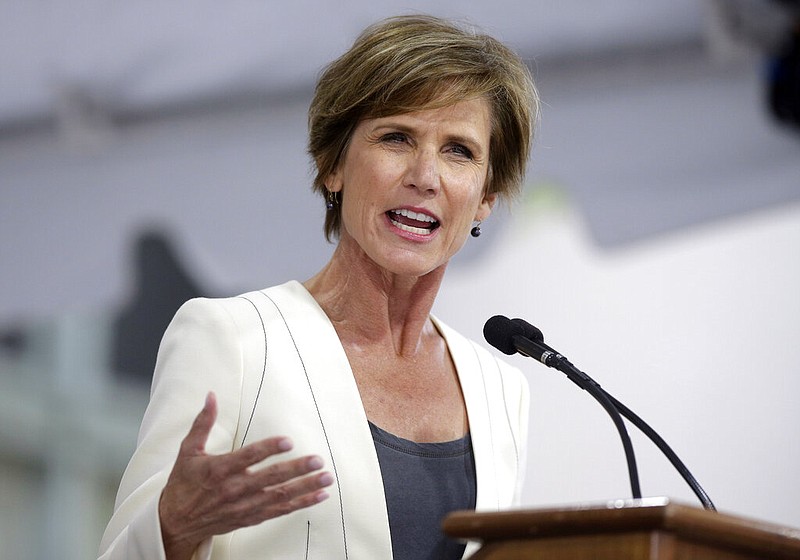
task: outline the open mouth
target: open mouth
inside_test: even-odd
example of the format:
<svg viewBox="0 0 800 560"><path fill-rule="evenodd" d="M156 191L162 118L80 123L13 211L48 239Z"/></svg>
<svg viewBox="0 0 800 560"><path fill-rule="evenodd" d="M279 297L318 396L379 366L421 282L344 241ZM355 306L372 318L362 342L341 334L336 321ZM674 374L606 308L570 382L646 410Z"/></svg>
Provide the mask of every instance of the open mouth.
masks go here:
<svg viewBox="0 0 800 560"><path fill-rule="evenodd" d="M420 235L427 235L431 233L439 226L439 222L429 215L405 209L396 209L386 212L386 215L395 226L404 231Z"/></svg>

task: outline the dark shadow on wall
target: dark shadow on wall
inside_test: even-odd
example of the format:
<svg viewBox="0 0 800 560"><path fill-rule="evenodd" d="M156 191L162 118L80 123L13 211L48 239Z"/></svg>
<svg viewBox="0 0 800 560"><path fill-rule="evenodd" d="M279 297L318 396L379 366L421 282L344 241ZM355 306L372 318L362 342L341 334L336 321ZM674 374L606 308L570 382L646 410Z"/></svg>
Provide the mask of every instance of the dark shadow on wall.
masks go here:
<svg viewBox="0 0 800 560"><path fill-rule="evenodd" d="M112 357L112 367L116 375L125 379L149 384L152 377L159 345L165 330L178 308L188 299L206 295L197 282L186 271L169 237L158 231L145 231L135 240L134 257L135 290L132 298L121 309L114 322Z"/></svg>

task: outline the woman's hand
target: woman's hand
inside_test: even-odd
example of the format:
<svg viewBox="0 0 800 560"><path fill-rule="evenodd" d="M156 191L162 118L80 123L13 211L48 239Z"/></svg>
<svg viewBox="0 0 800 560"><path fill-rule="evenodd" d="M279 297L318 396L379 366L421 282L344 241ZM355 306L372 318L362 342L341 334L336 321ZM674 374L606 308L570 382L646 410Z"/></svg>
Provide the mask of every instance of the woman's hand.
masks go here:
<svg viewBox="0 0 800 560"><path fill-rule="evenodd" d="M199 544L210 536L223 534L238 528L255 525L272 518L319 503L329 496L323 489L333 483L333 476L327 472L309 474L320 469L324 465L320 457L309 456L281 462L256 470L249 468L265 459L291 449L293 443L286 437L267 438L227 454L214 456L205 453L206 442L217 415L216 399L213 393L209 393L203 408L195 419L189 432L182 442L176 461L160 498L159 514L166 555L171 560L189 559Z"/></svg>

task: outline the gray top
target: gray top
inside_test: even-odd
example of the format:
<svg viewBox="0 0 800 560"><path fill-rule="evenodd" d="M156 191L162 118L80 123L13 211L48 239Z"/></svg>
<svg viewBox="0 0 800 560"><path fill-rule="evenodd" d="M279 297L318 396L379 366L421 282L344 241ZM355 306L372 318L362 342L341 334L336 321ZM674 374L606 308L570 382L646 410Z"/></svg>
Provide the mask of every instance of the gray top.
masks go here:
<svg viewBox="0 0 800 560"><path fill-rule="evenodd" d="M440 526L443 519L450 511L475 509L476 499L476 480L472 446L469 434L459 440L437 443L418 443L398 437L370 423L371 430L381 469L386 498L394 560L459 560L463 555L465 544L449 538L441 532Z"/></svg>

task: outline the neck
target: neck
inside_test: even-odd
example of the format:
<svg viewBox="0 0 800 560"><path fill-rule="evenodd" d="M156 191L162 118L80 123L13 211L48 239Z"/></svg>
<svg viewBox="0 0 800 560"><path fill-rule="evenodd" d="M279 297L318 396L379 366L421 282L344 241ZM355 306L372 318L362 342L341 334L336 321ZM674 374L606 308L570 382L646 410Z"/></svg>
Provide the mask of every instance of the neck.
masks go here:
<svg viewBox="0 0 800 560"><path fill-rule="evenodd" d="M413 357L422 349L425 338L438 334L428 318L444 275L445 266L419 277L393 274L379 267L360 250L355 243L340 242L327 265L315 276L304 282L305 286L330 318L343 343L361 347L390 344L397 356Z"/></svg>

